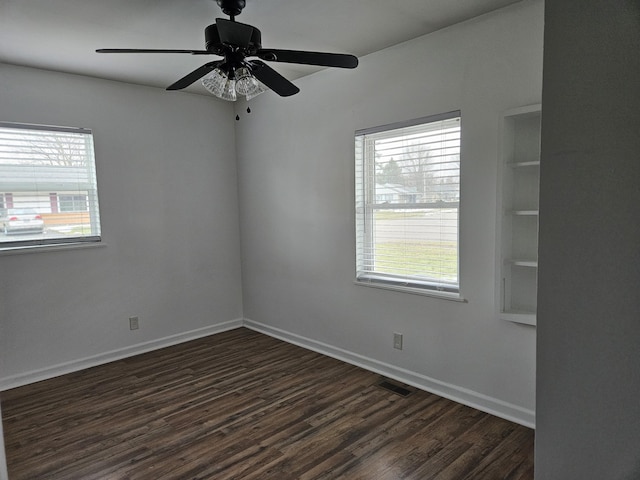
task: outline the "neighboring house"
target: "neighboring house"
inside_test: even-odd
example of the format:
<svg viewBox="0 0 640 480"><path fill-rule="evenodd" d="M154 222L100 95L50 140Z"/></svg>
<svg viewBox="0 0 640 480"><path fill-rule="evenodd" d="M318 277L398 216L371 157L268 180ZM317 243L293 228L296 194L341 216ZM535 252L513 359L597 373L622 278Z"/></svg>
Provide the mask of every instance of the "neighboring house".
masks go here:
<svg viewBox="0 0 640 480"><path fill-rule="evenodd" d="M389 183L385 184L376 184L376 191L375 195L376 203L416 203L418 194L416 189L412 187L407 187L397 184L392 184Z"/></svg>
<svg viewBox="0 0 640 480"><path fill-rule="evenodd" d="M457 202L459 199L459 190L457 185L453 185L445 181L431 181L428 186L427 190L424 194L420 194L415 187L408 187L398 184L376 184L376 190L375 195L376 203L380 204L384 203L403 204L422 202L426 203L449 202Z"/></svg>

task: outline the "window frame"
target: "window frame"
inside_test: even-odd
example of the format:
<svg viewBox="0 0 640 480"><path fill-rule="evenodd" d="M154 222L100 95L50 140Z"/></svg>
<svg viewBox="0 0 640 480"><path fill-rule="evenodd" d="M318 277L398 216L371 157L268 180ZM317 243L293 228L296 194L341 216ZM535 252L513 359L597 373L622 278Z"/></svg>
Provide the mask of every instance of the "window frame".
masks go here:
<svg viewBox="0 0 640 480"><path fill-rule="evenodd" d="M0 254L21 253L32 251L44 251L52 249L75 247L97 246L102 244L102 231L98 195L98 183L96 173L96 161L94 140L92 130L87 128L4 122L0 122L0 128L20 130L49 132L53 135L64 133L80 134L86 137L83 143L86 153L82 158L88 163L84 166L79 167L86 173L85 189L80 189L80 181L68 183L61 188L62 196L71 191L70 195L84 195L87 201L87 209L79 213L88 213L91 233L56 237L43 236L38 238L22 239L0 242ZM15 190L11 192L4 192L4 205L8 211L7 194L11 200L12 208L18 208L13 205L16 200ZM40 201L44 203L44 196L50 198L53 194L46 188L33 191L43 197ZM35 149L20 153L34 153ZM51 213L68 213L56 210ZM35 172L32 181L37 182ZM30 194L30 190L24 190L26 195ZM40 165L34 164L34 168Z"/></svg>
<svg viewBox="0 0 640 480"><path fill-rule="evenodd" d="M460 110L448 112L390 124L355 131L355 247L356 253L355 284L458 301L465 301L461 294L460 275L460 198L455 202L456 214L456 273L457 281L454 283L422 278L416 275L377 272L367 267L374 264L373 233L374 212L379 211L398 209L398 205L404 205L401 209L438 208L451 208L451 205L439 206L438 202L427 203L413 202L392 203L386 206L371 200L376 198L374 174L376 166L375 154L368 150L367 138L379 134L391 133L397 130L449 120L457 119L460 123L460 132L458 138L460 154L457 174L458 182L461 178L462 160L462 116ZM392 134L388 138L395 138ZM398 139L402 136L399 132Z"/></svg>

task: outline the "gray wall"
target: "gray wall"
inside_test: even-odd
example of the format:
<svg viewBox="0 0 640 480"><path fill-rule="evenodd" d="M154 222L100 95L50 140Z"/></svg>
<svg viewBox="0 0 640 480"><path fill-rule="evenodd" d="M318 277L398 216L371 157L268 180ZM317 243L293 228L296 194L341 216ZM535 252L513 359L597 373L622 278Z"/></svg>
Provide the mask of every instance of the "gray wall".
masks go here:
<svg viewBox="0 0 640 480"><path fill-rule="evenodd" d="M541 101L543 12L542 1L526 1L513 6L362 58L357 70L328 70L297 81L302 93L284 100L268 93L251 102L251 115L238 108L241 118L237 125L241 215L244 312L254 326L387 372L525 423L533 422L535 377L535 329L499 320L495 303L496 195L500 115L503 111ZM462 110L461 290L468 303L463 303L354 285L354 130L455 110ZM392 349L392 332L404 332L404 351Z"/></svg>
<svg viewBox="0 0 640 480"><path fill-rule="evenodd" d="M546 3L541 181L537 387L536 478L540 480L634 480L640 477L640 246L640 3L632 0L567 0Z"/></svg>
<svg viewBox="0 0 640 480"><path fill-rule="evenodd" d="M86 127L93 129L104 247L86 249L0 256L0 388L36 378L41 372L54 373L69 366L80 367L96 358L106 361L124 350L130 354L178 335L206 331L216 325L242 318L238 219L233 114L232 106L206 97L0 64L0 119L5 121ZM131 333L128 326L128 316L139 315L140 329Z"/></svg>

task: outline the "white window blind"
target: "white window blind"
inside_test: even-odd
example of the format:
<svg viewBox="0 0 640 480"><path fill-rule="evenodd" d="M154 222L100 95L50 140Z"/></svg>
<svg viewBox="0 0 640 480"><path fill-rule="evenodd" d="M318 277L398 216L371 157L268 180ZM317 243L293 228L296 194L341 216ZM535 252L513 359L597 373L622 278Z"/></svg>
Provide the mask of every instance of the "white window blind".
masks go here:
<svg viewBox="0 0 640 480"><path fill-rule="evenodd" d="M356 178L356 282L421 291L441 292L446 295L459 294L459 238L460 146L461 129L460 112L456 111L399 124L358 131L355 136Z"/></svg>
<svg viewBox="0 0 640 480"><path fill-rule="evenodd" d="M0 249L84 242L100 242L100 220L92 133L88 129L5 123L0 122Z"/></svg>

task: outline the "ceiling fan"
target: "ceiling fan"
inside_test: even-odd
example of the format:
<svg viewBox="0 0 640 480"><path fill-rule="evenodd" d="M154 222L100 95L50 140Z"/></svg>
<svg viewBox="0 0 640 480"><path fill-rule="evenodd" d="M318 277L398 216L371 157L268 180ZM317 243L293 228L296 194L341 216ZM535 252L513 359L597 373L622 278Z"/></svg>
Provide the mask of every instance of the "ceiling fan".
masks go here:
<svg viewBox="0 0 640 480"><path fill-rule="evenodd" d="M299 92L299 88L262 61L290 63L354 69L359 64L356 56L345 54L261 48L261 31L250 25L236 22L235 17L241 13L246 4L246 0L216 0L217 4L230 19L217 18L216 23L205 27L205 50L137 49L97 49L97 53L184 53L194 55L218 55L224 59L206 63L169 86L166 90L179 90L187 87L200 79L207 90L223 100L235 101L238 95L244 95L249 99L269 89L284 97L293 95Z"/></svg>

